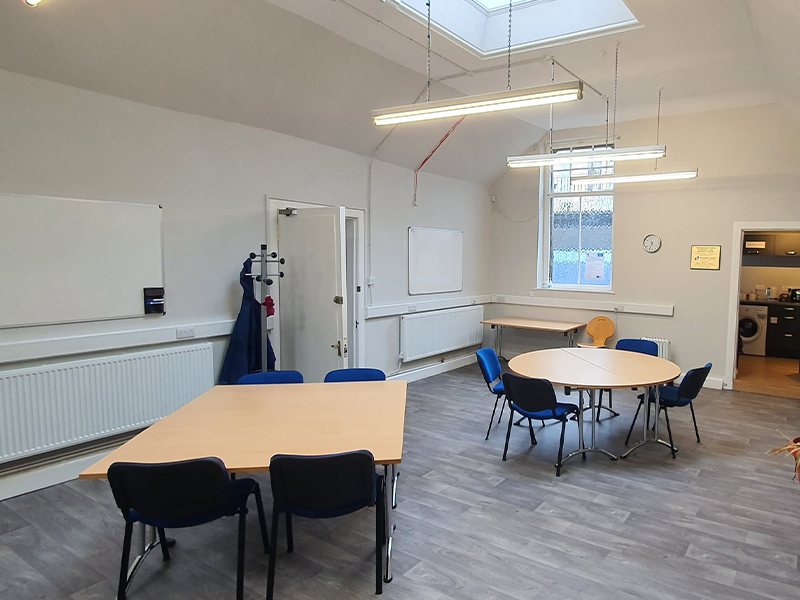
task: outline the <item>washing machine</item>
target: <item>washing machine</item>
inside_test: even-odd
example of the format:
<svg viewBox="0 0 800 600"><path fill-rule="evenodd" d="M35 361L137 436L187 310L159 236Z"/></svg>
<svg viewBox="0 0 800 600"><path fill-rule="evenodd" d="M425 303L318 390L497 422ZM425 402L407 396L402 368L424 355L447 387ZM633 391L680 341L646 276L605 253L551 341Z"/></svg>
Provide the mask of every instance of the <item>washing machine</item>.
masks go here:
<svg viewBox="0 0 800 600"><path fill-rule="evenodd" d="M743 354L761 356L765 356L768 318L768 307L755 305L740 305L739 310L739 331L743 344Z"/></svg>

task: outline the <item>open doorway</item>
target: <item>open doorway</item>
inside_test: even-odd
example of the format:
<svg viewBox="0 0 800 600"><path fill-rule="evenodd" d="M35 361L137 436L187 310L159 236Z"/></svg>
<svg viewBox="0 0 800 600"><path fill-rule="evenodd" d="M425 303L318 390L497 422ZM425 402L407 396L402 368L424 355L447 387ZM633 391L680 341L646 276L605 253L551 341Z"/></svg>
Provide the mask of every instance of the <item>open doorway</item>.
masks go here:
<svg viewBox="0 0 800 600"><path fill-rule="evenodd" d="M789 223L771 227L753 224L738 224L739 243L733 263L737 271L732 279L735 283L736 301L732 312L735 319L735 356L731 377L733 390L800 399L800 227Z"/></svg>
<svg viewBox="0 0 800 600"><path fill-rule="evenodd" d="M277 250L286 261L286 277L280 280L272 293L277 310L270 335L277 358L277 369L299 369L309 381L321 381L327 371L337 368L364 366L364 317L366 310L364 289L365 269L365 215L364 210L268 197L266 205L266 223L268 248Z"/></svg>

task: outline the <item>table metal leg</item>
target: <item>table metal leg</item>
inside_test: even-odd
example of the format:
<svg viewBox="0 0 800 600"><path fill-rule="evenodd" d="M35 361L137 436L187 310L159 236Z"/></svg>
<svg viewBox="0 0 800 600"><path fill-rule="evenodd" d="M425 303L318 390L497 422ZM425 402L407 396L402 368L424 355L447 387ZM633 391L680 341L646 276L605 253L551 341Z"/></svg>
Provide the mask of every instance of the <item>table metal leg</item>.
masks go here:
<svg viewBox="0 0 800 600"><path fill-rule="evenodd" d="M574 347L574 330L572 330L567 333L568 338L568 347Z"/></svg>
<svg viewBox="0 0 800 600"><path fill-rule="evenodd" d="M643 436L641 441L637 443L619 457L625 459L635 450L647 444L659 444L671 449L673 446L666 441L659 438L659 414L658 407L660 403L660 386L654 386L654 391L655 401L654 405L655 409L655 419L653 431L653 438L649 437L650 402L649 399L650 388L644 388L644 402L645 406L643 426Z"/></svg>
<svg viewBox="0 0 800 600"><path fill-rule="evenodd" d="M392 565L392 547L394 531L396 530L396 524L393 517L393 511L397 505L397 485L399 474L398 465L384 466L385 498L384 506L385 514L384 522L385 528L384 563L384 569L383 579L385 583L391 582L393 578Z"/></svg>
<svg viewBox="0 0 800 600"><path fill-rule="evenodd" d="M139 523L139 554L135 557L128 570L126 591L130 589L133 578L147 555L160 544L160 540L156 532L156 527L149 526L149 534L150 542L147 541L148 533L147 531L148 527L143 523ZM166 538L166 543L167 547L175 547L176 541L171 538Z"/></svg>
<svg viewBox="0 0 800 600"><path fill-rule="evenodd" d="M585 445L583 433L583 409L582 390L579 390L579 410L578 415L579 437L579 449L569 454L562 459L562 464L571 458L579 454L585 456L585 452L595 452L603 454L613 460L617 460L617 456L606 450L596 446L596 417L595 390L586 390L589 397L589 406L591 410L591 446L587 447Z"/></svg>

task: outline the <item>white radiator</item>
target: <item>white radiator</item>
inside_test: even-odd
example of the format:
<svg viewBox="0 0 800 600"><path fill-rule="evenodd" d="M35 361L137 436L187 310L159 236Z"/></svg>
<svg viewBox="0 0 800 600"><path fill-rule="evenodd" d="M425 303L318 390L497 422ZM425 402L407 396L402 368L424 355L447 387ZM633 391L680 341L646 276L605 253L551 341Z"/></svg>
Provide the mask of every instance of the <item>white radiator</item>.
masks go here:
<svg viewBox="0 0 800 600"><path fill-rule="evenodd" d="M655 342L658 346L658 357L669 361L670 349L670 341L664 338L646 337L642 337L639 339L651 341Z"/></svg>
<svg viewBox="0 0 800 600"><path fill-rule="evenodd" d="M0 372L0 463L11 461L144 427L171 413L213 387L214 381L212 344L199 344L118 355Z"/></svg>
<svg viewBox="0 0 800 600"><path fill-rule="evenodd" d="M408 362L458 349L482 344L483 338L483 327L480 322L483 318L483 305L420 313L402 316L400 336L402 360Z"/></svg>

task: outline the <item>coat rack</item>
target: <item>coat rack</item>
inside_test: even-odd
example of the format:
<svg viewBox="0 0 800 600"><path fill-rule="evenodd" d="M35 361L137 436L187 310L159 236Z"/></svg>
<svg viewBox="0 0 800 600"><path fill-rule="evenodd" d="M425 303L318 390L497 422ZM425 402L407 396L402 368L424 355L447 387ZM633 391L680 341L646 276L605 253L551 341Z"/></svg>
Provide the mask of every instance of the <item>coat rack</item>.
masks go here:
<svg viewBox="0 0 800 600"><path fill-rule="evenodd" d="M266 244L261 245L260 253L250 252L249 257L252 261L259 260L260 266L260 273L248 273L248 275L261 284L261 291L258 300L261 304L270 293L269 287L275 283L274 278L283 278L286 273L278 267L277 272L269 272L273 265L286 265L285 258L279 258L277 252L269 252ZM266 309L262 309L262 345L263 369L267 370L267 350L268 342L267 313Z"/></svg>

